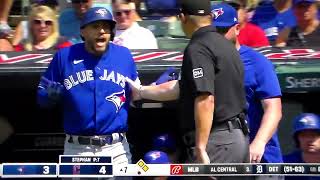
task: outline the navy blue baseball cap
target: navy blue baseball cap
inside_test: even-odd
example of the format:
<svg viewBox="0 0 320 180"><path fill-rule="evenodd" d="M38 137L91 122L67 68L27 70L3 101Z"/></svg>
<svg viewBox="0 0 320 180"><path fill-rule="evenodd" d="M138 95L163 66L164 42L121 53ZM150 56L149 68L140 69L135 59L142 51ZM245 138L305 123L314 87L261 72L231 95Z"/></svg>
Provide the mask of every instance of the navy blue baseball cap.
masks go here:
<svg viewBox="0 0 320 180"><path fill-rule="evenodd" d="M315 0L293 0L293 4L295 5L301 3L311 3L309 4L314 3L317 1Z"/></svg>
<svg viewBox="0 0 320 180"><path fill-rule="evenodd" d="M86 25L92 23L96 21L106 21L110 23L111 23L112 27L114 27L116 23L113 19L112 13L107 10L106 8L100 7L95 7L91 8L85 13L81 22L80 27L82 28Z"/></svg>
<svg viewBox="0 0 320 180"><path fill-rule="evenodd" d="M211 7L211 12L213 15L213 25L217 27L231 27L238 23L237 11L231 6L229 4L225 3L218 3L220 4L216 4Z"/></svg>
<svg viewBox="0 0 320 180"><path fill-rule="evenodd" d="M169 164L170 162L169 158L167 154L168 153L166 153L162 151L154 150L155 151L150 151L145 154L144 157L144 161L148 164Z"/></svg>

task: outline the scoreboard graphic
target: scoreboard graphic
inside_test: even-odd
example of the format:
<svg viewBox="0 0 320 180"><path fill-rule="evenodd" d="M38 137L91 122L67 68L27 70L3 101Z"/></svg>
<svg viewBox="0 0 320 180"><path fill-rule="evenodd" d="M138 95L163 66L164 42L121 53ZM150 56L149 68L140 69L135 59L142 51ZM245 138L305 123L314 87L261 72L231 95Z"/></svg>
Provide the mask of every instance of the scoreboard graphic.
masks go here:
<svg viewBox="0 0 320 180"><path fill-rule="evenodd" d="M45 178L70 177L96 177L131 176L257 176L270 175L293 176L316 176L320 177L320 163L311 164L309 163L293 164L289 163L269 164L264 163L256 164L247 164L243 163L235 164L210 164L206 165L200 164L146 164L143 160L139 160L136 164L130 164L121 166L112 164L112 157L102 156L67 156L63 155L59 157L59 163L6 163L0 164L0 174L2 178L36 178L41 177Z"/></svg>

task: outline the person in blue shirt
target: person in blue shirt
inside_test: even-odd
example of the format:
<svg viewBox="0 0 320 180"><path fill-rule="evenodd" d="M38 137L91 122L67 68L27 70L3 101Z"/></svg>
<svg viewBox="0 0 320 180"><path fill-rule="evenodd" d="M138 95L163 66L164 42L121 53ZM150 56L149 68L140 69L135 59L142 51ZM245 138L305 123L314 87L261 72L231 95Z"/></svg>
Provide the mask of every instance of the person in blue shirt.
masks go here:
<svg viewBox="0 0 320 180"><path fill-rule="evenodd" d="M72 8L67 8L63 10L60 14L59 19L60 35L68 38L68 40L74 44L83 42L80 35L80 25L84 14L89 8L94 7L103 7L107 9L107 10L111 12L111 6L109 6L102 4L94 3L93 0L71 0L72 4Z"/></svg>
<svg viewBox="0 0 320 180"><path fill-rule="evenodd" d="M66 134L66 139L64 147L64 155L88 155L113 156L113 163L118 165L131 163L131 155L126 137L128 112L131 96L131 89L125 81L126 77L137 80L137 70L132 55L128 49L111 43L114 34L114 30L116 23L113 19L112 15L107 9L96 7L88 10L84 15L80 25L81 36L84 40L84 43L76 44L70 47L59 50L54 56L48 68L41 78L38 88L38 103L43 107L49 107L61 103L63 108L64 130Z"/></svg>
<svg viewBox="0 0 320 180"><path fill-rule="evenodd" d="M267 37L272 45L281 46L285 46L289 36L291 29L295 27L297 24L293 11L291 7L291 0L275 0L274 2L271 0L262 0L259 4L255 11L255 13L252 18L252 23L253 23L259 26L264 30ZM285 3L286 8L281 7Z"/></svg>
<svg viewBox="0 0 320 180"><path fill-rule="evenodd" d="M272 62L258 52L249 47L240 45L237 39L237 35L239 32L239 26L237 20L237 11L229 5L225 3L222 3L212 6L213 20L213 25L217 27L217 32L221 34L234 43L240 54L240 57L244 65L245 73L245 86L246 94L248 119L250 131L249 135L250 137L250 159L252 163L282 163L282 156L276 131L282 116L281 103L281 91L277 76L274 69ZM283 177L275 176L274 179L280 179Z"/></svg>
<svg viewBox="0 0 320 180"><path fill-rule="evenodd" d="M293 123L293 138L298 149L282 157L285 163L320 163L320 116L312 113L303 113L294 118ZM311 177L311 176L306 177L306 176L301 177L301 176L297 177L289 176L285 179L292 180L320 180L320 176L316 177L315 176Z"/></svg>

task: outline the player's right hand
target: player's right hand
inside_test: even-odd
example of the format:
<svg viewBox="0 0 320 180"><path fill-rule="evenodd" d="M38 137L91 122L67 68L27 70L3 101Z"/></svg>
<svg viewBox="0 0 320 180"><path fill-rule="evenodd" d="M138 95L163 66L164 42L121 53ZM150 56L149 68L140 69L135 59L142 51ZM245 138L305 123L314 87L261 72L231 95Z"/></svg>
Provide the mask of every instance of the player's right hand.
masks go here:
<svg viewBox="0 0 320 180"><path fill-rule="evenodd" d="M142 100L140 99L142 99L141 94L141 92L140 92L143 86L139 83L134 81L127 77L126 76L126 81L129 85L132 91L132 101Z"/></svg>
<svg viewBox="0 0 320 180"><path fill-rule="evenodd" d="M61 83L53 81L50 80L44 77L41 77L41 81L40 83L41 87L46 90L47 93L50 100L55 101L59 101L63 92L64 87Z"/></svg>

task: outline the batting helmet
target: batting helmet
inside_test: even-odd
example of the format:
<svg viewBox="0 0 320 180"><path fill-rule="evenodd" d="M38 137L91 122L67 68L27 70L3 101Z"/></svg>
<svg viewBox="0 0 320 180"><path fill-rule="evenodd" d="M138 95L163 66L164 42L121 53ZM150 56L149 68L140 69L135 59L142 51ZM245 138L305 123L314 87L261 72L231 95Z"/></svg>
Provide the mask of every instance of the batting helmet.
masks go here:
<svg viewBox="0 0 320 180"><path fill-rule="evenodd" d="M295 134L303 130L311 129L312 130L316 130L320 131L320 117L318 115L311 113L304 113L298 116L294 119L294 134Z"/></svg>
<svg viewBox="0 0 320 180"><path fill-rule="evenodd" d="M113 20L113 17L111 13L105 8L101 7L94 7L92 8L91 8L85 13L80 25L81 29L82 28L86 25L96 21L106 21L112 25L112 31L116 24L116 21Z"/></svg>
<svg viewBox="0 0 320 180"><path fill-rule="evenodd" d="M153 149L156 149L161 150L166 152L170 151L174 151L176 148L176 144L174 138L168 134L161 134L163 135L156 136L153 140Z"/></svg>
<svg viewBox="0 0 320 180"><path fill-rule="evenodd" d="M156 151L151 151L147 152L144 156L144 161L148 164L169 164L170 162L168 155L164 152L155 150Z"/></svg>

